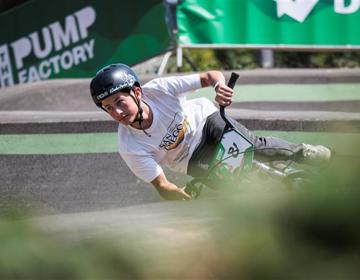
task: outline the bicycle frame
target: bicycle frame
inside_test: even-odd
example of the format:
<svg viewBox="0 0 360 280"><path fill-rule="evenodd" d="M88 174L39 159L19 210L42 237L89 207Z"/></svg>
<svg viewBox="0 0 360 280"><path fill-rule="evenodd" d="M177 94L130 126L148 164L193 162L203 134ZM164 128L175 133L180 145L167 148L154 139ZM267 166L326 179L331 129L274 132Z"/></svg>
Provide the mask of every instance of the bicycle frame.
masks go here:
<svg viewBox="0 0 360 280"><path fill-rule="evenodd" d="M215 151L215 156L210 165L210 172L208 177L209 181L213 183L213 185L218 185L224 182L224 178L230 178L237 179L246 175L246 173L252 169L254 152L253 151L253 144L246 136L241 133L226 115L224 106L220 106L220 114L226 125L225 126L221 140ZM229 80L228 85L230 88L234 88L237 78L238 80L239 75L233 72Z"/></svg>
<svg viewBox="0 0 360 280"><path fill-rule="evenodd" d="M288 166L282 169L275 168L265 163L254 160L254 145L246 136L241 133L226 115L224 106L220 106L220 114L226 124L223 133L221 140L215 151L215 155L210 165L210 171L207 178L195 178L187 184L184 190L194 198L196 198L200 195L203 185L219 190L223 187L226 187L225 181L230 181L230 183L238 185L240 180L248 174L251 170L255 169L272 177L287 181L295 180L302 177L304 171L302 170L291 168ZM233 72L229 80L228 85L231 88L235 88L234 87L239 75ZM196 186L199 182L201 186Z"/></svg>

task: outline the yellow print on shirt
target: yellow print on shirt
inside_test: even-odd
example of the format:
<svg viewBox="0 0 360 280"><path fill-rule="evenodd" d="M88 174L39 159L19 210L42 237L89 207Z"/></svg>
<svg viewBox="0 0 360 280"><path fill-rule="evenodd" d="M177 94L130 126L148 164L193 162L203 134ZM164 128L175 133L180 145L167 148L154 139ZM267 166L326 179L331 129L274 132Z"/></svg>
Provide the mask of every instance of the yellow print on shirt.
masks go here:
<svg viewBox="0 0 360 280"><path fill-rule="evenodd" d="M168 151L176 148L180 144L182 143L184 139L189 126L189 124L186 118L181 121L176 121L181 117L177 114L176 113L173 120L168 128L166 135L163 138L159 146L160 149L164 149Z"/></svg>

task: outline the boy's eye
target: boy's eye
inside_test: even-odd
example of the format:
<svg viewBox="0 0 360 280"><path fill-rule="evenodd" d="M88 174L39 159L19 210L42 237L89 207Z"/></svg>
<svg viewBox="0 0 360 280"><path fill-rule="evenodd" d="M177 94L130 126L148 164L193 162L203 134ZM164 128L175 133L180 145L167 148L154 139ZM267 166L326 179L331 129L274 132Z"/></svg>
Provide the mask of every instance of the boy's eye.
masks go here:
<svg viewBox="0 0 360 280"><path fill-rule="evenodd" d="M117 106L122 106L123 102L122 100L118 100L116 103Z"/></svg>

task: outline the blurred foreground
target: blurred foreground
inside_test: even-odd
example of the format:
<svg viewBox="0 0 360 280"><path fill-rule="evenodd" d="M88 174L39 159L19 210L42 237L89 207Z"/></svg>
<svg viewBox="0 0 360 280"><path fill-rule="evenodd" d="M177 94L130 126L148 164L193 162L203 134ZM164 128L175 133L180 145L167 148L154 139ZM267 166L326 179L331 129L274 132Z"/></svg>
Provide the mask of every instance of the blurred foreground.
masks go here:
<svg viewBox="0 0 360 280"><path fill-rule="evenodd" d="M359 156L337 156L329 167L321 168L304 188L291 191L255 180L243 186L241 191L221 194L208 193L198 200L187 202L163 202L108 211L35 217L21 215L15 205L0 217L0 279L157 279L161 278L200 279L357 279L360 274L360 225ZM347 147L350 151L356 147L354 143Z"/></svg>

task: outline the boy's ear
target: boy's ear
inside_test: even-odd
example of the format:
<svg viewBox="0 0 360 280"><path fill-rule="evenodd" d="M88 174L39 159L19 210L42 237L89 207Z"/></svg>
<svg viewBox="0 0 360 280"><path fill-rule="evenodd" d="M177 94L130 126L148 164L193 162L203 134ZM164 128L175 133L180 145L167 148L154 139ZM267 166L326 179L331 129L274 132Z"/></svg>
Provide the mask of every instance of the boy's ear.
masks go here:
<svg viewBox="0 0 360 280"><path fill-rule="evenodd" d="M141 88L136 86L135 88L134 86L134 90L133 90L137 98L139 98L143 95L142 94Z"/></svg>

